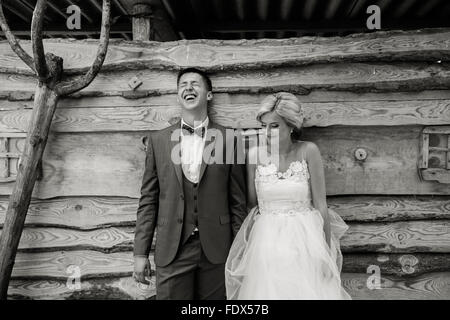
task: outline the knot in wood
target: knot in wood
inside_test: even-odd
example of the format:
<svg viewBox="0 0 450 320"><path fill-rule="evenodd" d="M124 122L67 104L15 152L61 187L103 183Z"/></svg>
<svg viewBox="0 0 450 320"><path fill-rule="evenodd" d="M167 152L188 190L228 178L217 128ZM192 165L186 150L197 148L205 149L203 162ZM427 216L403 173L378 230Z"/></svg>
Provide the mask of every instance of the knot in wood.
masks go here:
<svg viewBox="0 0 450 320"><path fill-rule="evenodd" d="M46 53L45 57L48 69L47 83L55 84L60 81L62 76L63 70L63 58L62 58L51 53Z"/></svg>
<svg viewBox="0 0 450 320"><path fill-rule="evenodd" d="M34 135L32 136L31 136L30 140L30 144L34 147L43 140L41 138L39 135Z"/></svg>

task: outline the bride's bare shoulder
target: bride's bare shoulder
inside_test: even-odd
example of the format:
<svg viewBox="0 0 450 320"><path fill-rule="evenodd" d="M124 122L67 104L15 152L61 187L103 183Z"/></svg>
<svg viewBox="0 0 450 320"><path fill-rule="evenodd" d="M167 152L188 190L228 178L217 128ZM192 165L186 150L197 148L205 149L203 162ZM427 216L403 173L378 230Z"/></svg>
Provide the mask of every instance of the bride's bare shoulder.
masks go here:
<svg viewBox="0 0 450 320"><path fill-rule="evenodd" d="M297 157L301 159L305 159L307 161L312 158L314 159L318 156L320 156L320 152L318 147L314 142L310 141L303 141L299 140L295 142Z"/></svg>

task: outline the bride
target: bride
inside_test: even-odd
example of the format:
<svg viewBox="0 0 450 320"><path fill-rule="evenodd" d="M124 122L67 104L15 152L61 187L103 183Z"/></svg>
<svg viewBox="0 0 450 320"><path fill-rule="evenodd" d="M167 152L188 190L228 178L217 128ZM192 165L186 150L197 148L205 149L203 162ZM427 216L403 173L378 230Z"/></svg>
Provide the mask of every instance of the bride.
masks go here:
<svg viewBox="0 0 450 320"><path fill-rule="evenodd" d="M253 208L243 223L232 245L225 267L226 291L228 299L351 299L341 284L340 274L342 263L342 256L339 245L339 239L348 228L344 221L332 210L327 208L324 172L320 151L313 142L291 140L291 135L299 131L303 121L303 113L296 97L289 93L280 92L263 99L257 118L263 128L267 148L250 148L249 159L257 159L247 166L249 204ZM270 161L263 160L262 149L267 149ZM279 144L274 149L274 140Z"/></svg>

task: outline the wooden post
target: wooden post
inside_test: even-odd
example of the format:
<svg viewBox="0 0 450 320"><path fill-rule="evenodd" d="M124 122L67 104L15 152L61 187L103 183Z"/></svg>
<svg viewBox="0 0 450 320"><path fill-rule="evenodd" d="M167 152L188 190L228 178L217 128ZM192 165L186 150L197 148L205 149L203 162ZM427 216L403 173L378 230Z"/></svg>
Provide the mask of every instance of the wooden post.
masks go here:
<svg viewBox="0 0 450 320"><path fill-rule="evenodd" d="M133 40L142 41L154 40L153 31L151 27L150 15L152 12L150 4L135 4L133 7L133 13L134 17L132 18L132 22Z"/></svg>
<svg viewBox="0 0 450 320"><path fill-rule="evenodd" d="M2 0L0 0L0 26L4 32L13 50L35 73L38 79L38 84L36 89L32 115L27 134L24 151L21 157L21 161L18 169L16 181L9 202L2 233L0 239L0 299L6 299L9 282L13 267L16 254L33 190L38 174L38 168L44 152L52 120L59 98L83 89L90 84L98 73L105 59L109 40L110 24L110 13L111 9L110 0L103 0L100 44L93 64L86 74L77 79L66 82L61 82L63 71L63 59L50 53L45 54L42 39L42 30L47 0L38 0L33 15L31 27L31 35L33 58L28 55L22 48L11 32L4 16L2 8Z"/></svg>

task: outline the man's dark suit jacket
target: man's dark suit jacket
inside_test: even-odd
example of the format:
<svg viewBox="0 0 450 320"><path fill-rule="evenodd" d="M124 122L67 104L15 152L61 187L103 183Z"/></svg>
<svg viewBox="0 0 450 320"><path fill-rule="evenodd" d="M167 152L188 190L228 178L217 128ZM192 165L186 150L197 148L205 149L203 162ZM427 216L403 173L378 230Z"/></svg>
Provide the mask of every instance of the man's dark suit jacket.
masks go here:
<svg viewBox="0 0 450 320"><path fill-rule="evenodd" d="M180 144L179 137L180 121L170 127L149 134L144 175L142 180L141 195L138 208L134 247L134 256L148 256L150 251L155 229L157 230L155 249L155 264L162 267L166 266L174 260L179 246L182 233L184 214L183 174L179 157ZM247 214L246 205L245 164L205 164L204 160L202 162L198 187L198 226L202 248L208 260L215 265L225 262L233 240ZM223 162L226 156L226 148L233 148L236 156L236 145L240 146L235 136L226 135L224 127L210 122L207 136L215 132L221 132L223 142L217 137L206 141L203 159L214 157L219 158L223 155ZM177 164L172 161L172 156L176 159Z"/></svg>

